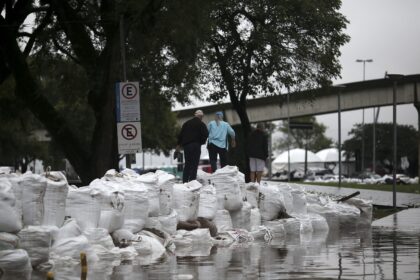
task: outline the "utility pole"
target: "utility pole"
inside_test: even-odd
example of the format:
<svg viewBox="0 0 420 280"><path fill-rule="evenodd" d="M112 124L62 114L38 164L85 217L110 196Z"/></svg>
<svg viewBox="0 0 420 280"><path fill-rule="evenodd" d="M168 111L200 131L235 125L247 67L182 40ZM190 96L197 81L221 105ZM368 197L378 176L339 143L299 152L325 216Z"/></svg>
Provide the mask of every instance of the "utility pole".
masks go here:
<svg viewBox="0 0 420 280"><path fill-rule="evenodd" d="M339 173L339 177L338 186L340 189L342 178L341 179L342 174L342 162L341 153L342 155L341 144L341 92L344 87L345 89L345 86L343 85L339 85L334 87L338 88L337 98L338 114L338 155Z"/></svg>
<svg viewBox="0 0 420 280"><path fill-rule="evenodd" d="M361 165L362 173L365 169L365 161L364 163L365 155L365 128L364 130L365 122L365 110L363 107L362 112L362 145L361 158ZM363 63L363 81L365 81L365 75L366 63L370 63L374 61L371 59L357 59L356 62L359 63Z"/></svg>
<svg viewBox="0 0 420 280"><path fill-rule="evenodd" d="M402 79L404 76L400 74L387 74L384 76L393 82L393 207L395 211L396 209L396 180L397 158L397 107L397 95L396 97L397 91L397 85L398 81Z"/></svg>

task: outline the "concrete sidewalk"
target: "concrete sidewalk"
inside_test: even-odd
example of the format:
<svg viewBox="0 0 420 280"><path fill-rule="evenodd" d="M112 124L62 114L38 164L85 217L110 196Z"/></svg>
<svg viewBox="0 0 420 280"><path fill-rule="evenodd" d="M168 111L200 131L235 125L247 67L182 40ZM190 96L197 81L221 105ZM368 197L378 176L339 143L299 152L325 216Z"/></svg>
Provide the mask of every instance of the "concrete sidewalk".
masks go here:
<svg viewBox="0 0 420 280"><path fill-rule="evenodd" d="M375 221L372 224L373 227L377 227L395 230L404 231L408 231L413 232L420 233L420 208L409 208L411 209L404 210Z"/></svg>
<svg viewBox="0 0 420 280"><path fill-rule="evenodd" d="M383 191L362 189L346 188L342 187L340 188L336 187L324 186L313 185L299 184L292 183L289 185L298 185L302 186L305 190L319 192L337 196L347 196L357 191L361 192L360 193L359 197L363 199L372 200L373 205L388 206L392 206L392 192L387 191ZM420 194L409 193L405 193L397 192L397 207L405 207L415 205L420 205Z"/></svg>

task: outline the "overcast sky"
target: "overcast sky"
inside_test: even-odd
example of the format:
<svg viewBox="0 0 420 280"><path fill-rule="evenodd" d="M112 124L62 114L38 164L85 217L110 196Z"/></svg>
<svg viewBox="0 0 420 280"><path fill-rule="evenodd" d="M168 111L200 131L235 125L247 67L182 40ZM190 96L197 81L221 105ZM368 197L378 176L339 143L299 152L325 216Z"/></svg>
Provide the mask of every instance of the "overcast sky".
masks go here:
<svg viewBox="0 0 420 280"><path fill-rule="evenodd" d="M356 63L355 59L373 59L372 63L366 63L366 79L372 79L383 78L385 72L403 74L420 74L420 0L343 0L342 12L349 21L346 32L351 38L349 43L342 47L342 55L340 59L342 66L342 77L334 83L345 83L363 80L363 68L362 63ZM397 118L398 123L409 124L417 126L417 112L412 105L402 105L398 107ZM343 113L342 133L343 139L347 138L348 132L355 123L360 123L362 119L362 110ZM332 114L316 117L329 127L327 133L329 137L337 138L337 114ZM392 122L392 107L381 108L379 122ZM368 108L365 112L365 122L372 122L372 110Z"/></svg>

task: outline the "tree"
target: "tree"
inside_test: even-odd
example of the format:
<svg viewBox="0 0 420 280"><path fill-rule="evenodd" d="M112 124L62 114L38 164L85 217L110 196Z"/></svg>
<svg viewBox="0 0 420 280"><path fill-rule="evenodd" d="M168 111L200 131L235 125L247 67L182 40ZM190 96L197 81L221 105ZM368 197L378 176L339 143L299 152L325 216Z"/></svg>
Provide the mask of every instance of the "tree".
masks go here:
<svg viewBox="0 0 420 280"><path fill-rule="evenodd" d="M316 152L333 146L333 140L325 135L326 126L322 124L317 122L315 117L311 116L312 117L305 117L293 119L292 118L291 123L313 123L313 130L294 129L290 129L290 148L296 148L305 149L307 143L308 150ZM285 137L281 138L278 142L275 148L281 150L286 150L288 145L287 134L288 136L288 122L284 120L278 128L278 129Z"/></svg>
<svg viewBox="0 0 420 280"><path fill-rule="evenodd" d="M284 1L268 0L237 1L229 0L220 2L212 14L213 26L210 40L200 62L202 67L206 70L202 78L203 88L210 92L210 99L216 101L229 97L233 107L236 111L241 121L243 136L246 140L251 128L249 118L247 114L247 99L263 95L280 94L283 89L296 90L302 88L306 89L329 84L331 78L338 77L341 69L338 59L341 46L348 41L348 37L343 32L347 21L339 12L341 0L306 1L302 0Z"/></svg>
<svg viewBox="0 0 420 280"><path fill-rule="evenodd" d="M400 169L401 164L400 161L401 157L407 157L410 163L409 172L412 176L417 175L417 171L418 161L417 157L418 153L417 140L417 131L412 125L397 125L397 154L398 164L397 169ZM349 133L350 139L343 142L343 149L351 156L355 156L357 162L361 162L361 141L364 139L365 149L365 163L372 164L372 157L373 135L372 124L366 124L363 126L360 124L356 124ZM392 169L393 149L393 123L376 123L376 159L380 166L388 168L389 173ZM364 138L362 136L362 129L364 126Z"/></svg>
<svg viewBox="0 0 420 280"><path fill-rule="evenodd" d="M34 115L44 126L76 170L84 183L89 183L92 179L103 175L108 168L118 168L117 141L116 136L114 83L123 80L120 64L120 19L124 20L124 35L123 39L129 55L136 54L135 59L129 59L128 70L130 80L139 78L143 89L151 94L162 93L160 97L151 97L155 103L167 103L173 100L184 102L193 94L195 74L197 70L194 61L199 49L201 34L207 34L202 29L206 20L208 1L185 0L181 1L150 0L136 1L116 1L106 0L92 1L74 0L70 1L52 0L33 1L27 0L2 0L0 6L0 83L11 75L15 81L15 95ZM88 136L87 145L63 113L59 111L45 93L32 68L37 68L29 64L28 54L56 55L76 63L83 71L88 87L83 97L93 118L93 122L83 118L81 122L87 126L93 125L92 133ZM24 23L31 14L35 16L32 28L27 28ZM60 101L63 97L57 91L56 99ZM169 114L167 109L164 116L168 118Z"/></svg>

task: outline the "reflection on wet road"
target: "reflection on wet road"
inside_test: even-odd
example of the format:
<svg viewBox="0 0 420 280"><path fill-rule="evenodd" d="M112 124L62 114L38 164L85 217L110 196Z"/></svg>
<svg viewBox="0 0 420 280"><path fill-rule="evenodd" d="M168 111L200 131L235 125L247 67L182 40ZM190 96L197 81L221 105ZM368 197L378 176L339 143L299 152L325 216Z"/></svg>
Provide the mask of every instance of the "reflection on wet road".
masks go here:
<svg viewBox="0 0 420 280"><path fill-rule="evenodd" d="M194 257L184 257L169 255L155 264L144 266L128 263L116 267L92 268L89 272L89 279L104 279L123 280L146 279L240 279L420 279L420 235L403 233L378 229L373 229L362 232L330 233L328 237L312 236L305 238L274 241L270 244L253 243L249 246L237 246L233 248L198 248L191 253ZM55 279L78 279L78 268L73 268L58 275ZM34 273L32 279L45 279L42 274ZM179 252L184 256L187 252Z"/></svg>

